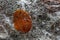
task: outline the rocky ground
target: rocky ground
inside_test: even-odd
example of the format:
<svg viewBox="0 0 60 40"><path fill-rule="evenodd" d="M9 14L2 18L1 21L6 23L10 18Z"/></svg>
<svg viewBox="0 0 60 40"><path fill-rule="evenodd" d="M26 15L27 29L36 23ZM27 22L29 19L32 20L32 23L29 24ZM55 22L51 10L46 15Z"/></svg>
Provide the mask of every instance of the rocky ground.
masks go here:
<svg viewBox="0 0 60 40"><path fill-rule="evenodd" d="M0 40L60 40L60 0L45 0L47 1L41 0L0 0ZM29 12L31 16L32 20L32 28L28 33L24 34L15 30L13 24L13 13L16 9L20 8L21 8Z"/></svg>

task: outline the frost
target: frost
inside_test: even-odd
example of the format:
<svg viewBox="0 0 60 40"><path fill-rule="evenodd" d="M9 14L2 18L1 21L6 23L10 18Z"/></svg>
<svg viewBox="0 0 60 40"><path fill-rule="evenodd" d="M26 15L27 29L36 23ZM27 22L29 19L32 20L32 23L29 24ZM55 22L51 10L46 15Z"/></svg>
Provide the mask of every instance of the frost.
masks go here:
<svg viewBox="0 0 60 40"><path fill-rule="evenodd" d="M25 10L25 4L27 4L27 5L32 3L26 0L20 0L16 2L18 3L16 4L20 5L21 4L23 9Z"/></svg>
<svg viewBox="0 0 60 40"><path fill-rule="evenodd" d="M9 37L10 36L4 33L0 33L0 38L5 39Z"/></svg>
<svg viewBox="0 0 60 40"><path fill-rule="evenodd" d="M60 40L60 36L57 36L57 39Z"/></svg>
<svg viewBox="0 0 60 40"><path fill-rule="evenodd" d="M21 39L21 40L55 40L56 37L58 40L60 40L60 34L59 34L59 31L60 31L60 24L58 23L58 24L54 24L55 22L57 22L58 20L60 20L60 4L57 3L60 3L60 1L58 0L56 1L55 0L0 0L0 27L4 28L2 30L4 29L4 33L0 33L0 38L4 39L4 38L7 38L10 37L8 40L10 39L10 40L20 40ZM15 11L15 9L21 8L28 11L27 12L29 12L29 15L31 15L32 18L32 26L33 27L29 33L26 33L26 34L22 34L23 33L17 32L14 28L14 26L13 26L13 22L12 22L13 21L13 16L12 15L13 15L13 12ZM51 26L53 24L55 25L53 32L51 32ZM48 20L47 17L49 17L50 19L49 21L47 21ZM54 11L50 13L50 11ZM49 1L52 3L49 3ZM56 4L55 6L54 4ZM47 14L46 16L45 14ZM12 39L10 39L10 38L12 38ZM47 5L50 4L50 5ZM43 20L40 20L43 19ZM57 10L55 11L55 10ZM9 26L7 27L7 26ZM58 31L58 33L57 32ZM42 1L42 2L41 2ZM44 2L45 2L45 3ZM48 2L48 3L47 2ZM52 2L53 2L53 3ZM52 5L51 4L52 4ZM57 4L58 4L58 5ZM59 25L58 24L59 24ZM14 30L13 29L14 29ZM1 31L1 30L0 30ZM59 34L59 35L58 35ZM47 35L48 35L48 36ZM11 36L11 37L10 37Z"/></svg>

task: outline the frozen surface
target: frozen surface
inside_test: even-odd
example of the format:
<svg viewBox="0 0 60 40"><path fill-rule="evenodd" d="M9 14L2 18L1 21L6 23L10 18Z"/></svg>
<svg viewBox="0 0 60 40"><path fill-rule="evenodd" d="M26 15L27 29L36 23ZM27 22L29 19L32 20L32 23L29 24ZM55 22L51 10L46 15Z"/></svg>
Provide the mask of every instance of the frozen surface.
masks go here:
<svg viewBox="0 0 60 40"><path fill-rule="evenodd" d="M59 0L55 1L56 0L49 0L45 1L41 0L0 0L0 40L60 40L60 4ZM31 15L32 21L32 25L33 23L32 28L28 33L24 34L15 30L13 24L13 13L16 9L20 8L21 8L29 12L30 14L28 15ZM49 3L49 1L50 1L50 2Z"/></svg>

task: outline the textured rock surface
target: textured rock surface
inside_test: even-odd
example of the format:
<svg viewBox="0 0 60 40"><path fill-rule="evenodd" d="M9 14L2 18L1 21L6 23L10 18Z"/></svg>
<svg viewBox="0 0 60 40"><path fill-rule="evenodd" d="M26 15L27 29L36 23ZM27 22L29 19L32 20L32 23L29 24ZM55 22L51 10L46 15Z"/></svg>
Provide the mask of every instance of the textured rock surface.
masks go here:
<svg viewBox="0 0 60 40"><path fill-rule="evenodd" d="M46 0L48 1L38 0L0 0L0 40L60 40L60 4L59 0L58 1L52 0L54 1L48 0L50 1ZM32 26L33 24L32 28L33 27L30 32L29 32L25 34L22 33L17 31L14 29L13 20L13 13L17 8L21 8L29 12L30 14L28 15L31 15L32 19L32 24L33 22ZM56 4L56 2L57 2L57 3ZM50 3L50 4L49 5L49 3Z"/></svg>

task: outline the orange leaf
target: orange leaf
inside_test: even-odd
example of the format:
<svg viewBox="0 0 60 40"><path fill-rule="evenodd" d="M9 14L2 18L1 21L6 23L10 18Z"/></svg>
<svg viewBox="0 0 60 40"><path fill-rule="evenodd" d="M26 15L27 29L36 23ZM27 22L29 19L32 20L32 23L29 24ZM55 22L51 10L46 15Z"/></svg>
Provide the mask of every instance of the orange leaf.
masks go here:
<svg viewBox="0 0 60 40"><path fill-rule="evenodd" d="M29 13L21 9L19 9L15 11L13 15L13 19L14 27L17 31L20 31L24 33L29 32L32 26L32 21L30 15L28 14Z"/></svg>

